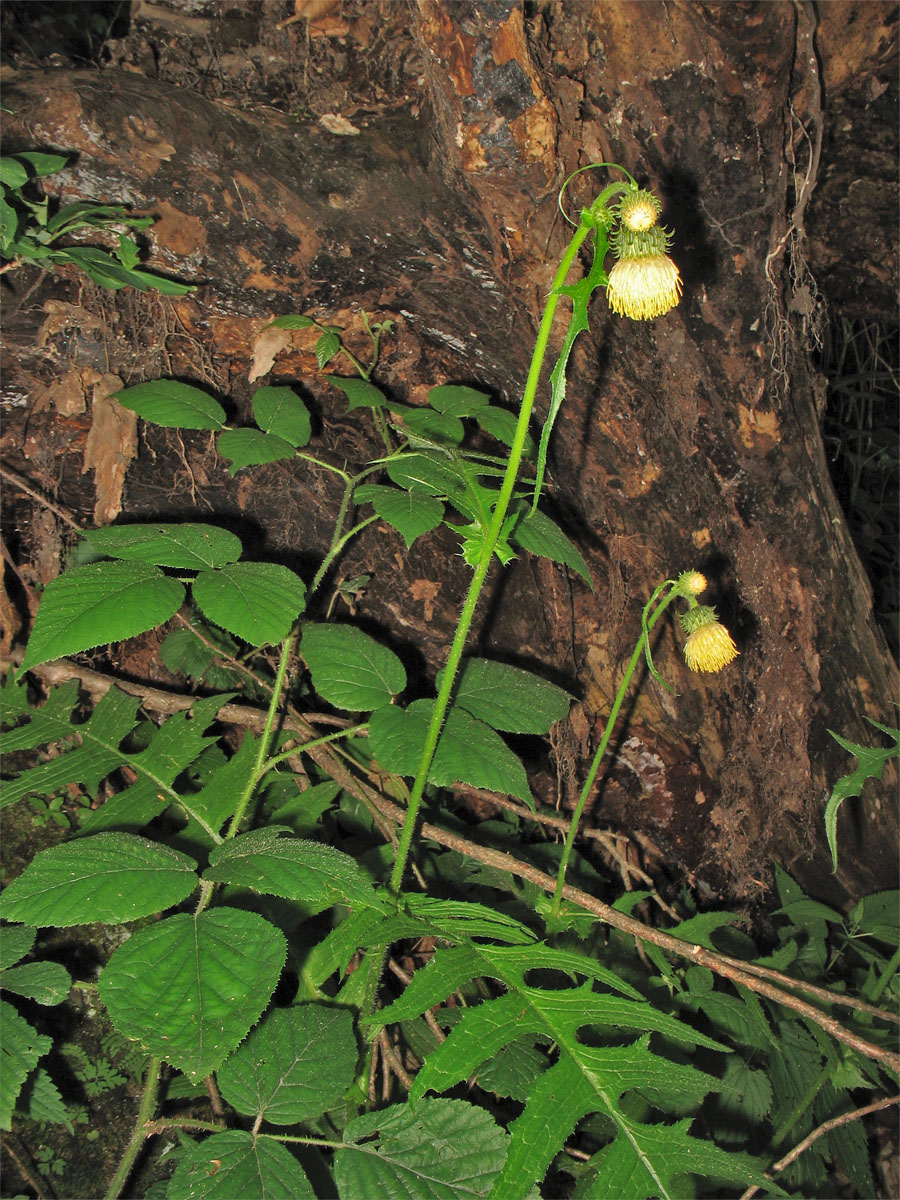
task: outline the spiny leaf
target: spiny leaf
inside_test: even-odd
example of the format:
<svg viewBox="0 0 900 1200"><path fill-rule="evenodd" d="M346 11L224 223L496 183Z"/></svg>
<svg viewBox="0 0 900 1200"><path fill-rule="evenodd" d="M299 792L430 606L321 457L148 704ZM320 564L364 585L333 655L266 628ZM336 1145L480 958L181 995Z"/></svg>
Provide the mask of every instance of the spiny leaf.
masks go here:
<svg viewBox="0 0 900 1200"><path fill-rule="evenodd" d="M837 871L838 861L837 838L836 828L838 811L844 800L852 796L859 796L865 782L870 778L881 779L885 761L900 756L900 729L893 729L878 722L870 721L875 727L894 739L895 745L888 748L867 748L844 739L829 729L831 736L846 750L857 758L857 766L854 771L841 777L835 784L825 810L825 827L828 844L832 854L833 870Z"/></svg>

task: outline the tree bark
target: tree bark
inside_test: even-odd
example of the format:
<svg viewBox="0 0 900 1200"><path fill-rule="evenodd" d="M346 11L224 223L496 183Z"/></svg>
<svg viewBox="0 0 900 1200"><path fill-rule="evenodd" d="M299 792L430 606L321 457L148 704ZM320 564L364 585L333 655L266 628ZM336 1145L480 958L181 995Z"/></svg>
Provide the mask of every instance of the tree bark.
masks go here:
<svg viewBox="0 0 900 1200"><path fill-rule="evenodd" d="M246 413L252 372L266 364L259 333L276 312L305 312L350 328L353 345L364 348L358 309L399 322L378 378L397 398L418 401L433 382L470 382L517 404L546 290L567 233L555 204L562 179L590 161L617 161L660 193L686 290L679 309L647 325L613 317L599 299L572 360L568 395L553 438L551 503L591 565L594 592L548 563L523 560L494 574L477 635L481 652L538 668L581 693L581 705L554 737L555 769L542 775L543 799L571 804L639 630L640 610L656 583L692 566L701 570L742 655L722 676L690 675L671 629L654 644L655 663L679 693L675 697L645 679L618 737L616 762L597 791L592 820L615 822L704 890L749 900L763 895L774 858L817 895L833 900L895 885L897 826L892 771L840 817L841 873L834 880L822 831L823 804L835 779L853 766L826 731L869 745L880 739L863 718L893 723L898 676L872 615L871 593L834 496L818 427L824 387L813 366L819 311L814 255L835 278L842 198L821 157L837 144L822 80L882 83L895 37L890 5L779 3L540 3L532 15L506 0L418 1L411 35L426 64L427 100L418 115L387 111L347 137L258 108L244 112L141 74L114 70L20 74L6 83L7 150L58 147L81 155L62 177L67 195L126 202L162 215L150 239L155 264L208 284L183 301L70 291L70 303L99 317L98 337L75 315L35 344L45 281L15 316L21 353L7 371L6 390L42 398L61 374L112 371L128 383L167 374L208 385ZM277 463L231 481L207 440L148 430L126 480L124 517L199 516L230 522L264 554L304 568L326 545L335 498L329 481ZM373 527L353 546L339 573L374 576L357 617L392 638L425 682L440 664L468 578L447 530L420 539L408 554L392 533ZM95 506L71 440L85 437L89 418L51 410L15 409L5 439L14 462L84 515ZM320 446L358 463L379 453L373 434L318 378L310 340L295 336L265 382L300 380L319 418ZM882 254L853 262L854 294L893 287ZM564 201L572 214L608 181L603 172L577 177ZM838 6L866 30L850 45L834 34ZM816 210L821 185L830 215Z"/></svg>

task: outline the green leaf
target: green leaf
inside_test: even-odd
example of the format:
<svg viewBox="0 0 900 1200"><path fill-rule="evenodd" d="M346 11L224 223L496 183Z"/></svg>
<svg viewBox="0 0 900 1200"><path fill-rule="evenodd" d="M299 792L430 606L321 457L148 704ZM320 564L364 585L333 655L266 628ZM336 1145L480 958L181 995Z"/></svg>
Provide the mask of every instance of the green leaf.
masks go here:
<svg viewBox="0 0 900 1200"><path fill-rule="evenodd" d="M23 164L17 157L9 156L3 156L0 160L0 182L6 187L13 189L18 189L25 185L29 178L29 172Z"/></svg>
<svg viewBox="0 0 900 1200"><path fill-rule="evenodd" d="M692 1137L688 1131L692 1121L688 1118L673 1125L641 1125L635 1130L621 1130L613 1143L592 1159L590 1164L599 1166L597 1176L583 1194L591 1200L606 1200L614 1195L618 1200L646 1200L651 1197L663 1200L675 1200L685 1194L683 1176L688 1173L742 1187L754 1184L770 1195L786 1194L763 1175L764 1164L747 1154L723 1150L711 1142Z"/></svg>
<svg viewBox="0 0 900 1200"><path fill-rule="evenodd" d="M298 1162L283 1144L266 1138L257 1138L243 1130L234 1130L208 1137L199 1144L189 1145L183 1152L166 1192L168 1200L253 1200L315 1200L316 1194Z"/></svg>
<svg viewBox="0 0 900 1200"><path fill-rule="evenodd" d="M327 328L319 338L315 347L315 352L319 368L323 369L341 350L341 341L337 332Z"/></svg>
<svg viewBox="0 0 900 1200"><path fill-rule="evenodd" d="M523 764L495 731L460 708L452 708L446 720L428 776L429 782L441 788L463 783L514 796L534 805ZM382 768L402 776L415 776L434 704L433 700L418 700L405 709L388 705L373 714L368 725L372 753Z"/></svg>
<svg viewBox="0 0 900 1200"><path fill-rule="evenodd" d="M36 933L33 929L23 926L0 926L0 972L7 970L22 958L29 953L36 939Z"/></svg>
<svg viewBox="0 0 900 1200"><path fill-rule="evenodd" d="M348 378L330 375L325 377L329 383L343 391L348 399L348 411L363 407L375 408L388 406L388 398L377 387L366 380L354 377Z"/></svg>
<svg viewBox="0 0 900 1200"><path fill-rule="evenodd" d="M0 1130L10 1131L14 1106L24 1083L42 1055L51 1048L51 1039L45 1035L39 1035L25 1019L6 1001L0 1000Z"/></svg>
<svg viewBox="0 0 900 1200"><path fill-rule="evenodd" d="M114 558L176 568L198 570L223 566L240 558L242 548L240 540L227 530L205 524L186 523L173 525L151 524L112 526L86 532L84 536L90 545L102 554Z"/></svg>
<svg viewBox="0 0 900 1200"><path fill-rule="evenodd" d="M75 1129L58 1090L44 1069L39 1068L29 1076L23 1095L19 1097L16 1111L33 1121L65 1125L70 1135L75 1137Z"/></svg>
<svg viewBox="0 0 900 1200"><path fill-rule="evenodd" d="M292 388L283 386L266 386L258 389L254 394L252 401L253 416L258 426L268 434L276 435L297 448L304 446L309 442L311 435L310 414L305 404Z"/></svg>
<svg viewBox="0 0 900 1200"><path fill-rule="evenodd" d="M451 459L438 452L421 451L413 453L408 453L386 460L385 467L389 478L401 488L426 495L457 498L465 493L467 482L465 474Z"/></svg>
<svg viewBox="0 0 900 1200"><path fill-rule="evenodd" d="M509 1138L487 1111L461 1100L426 1099L416 1104L395 1105L378 1112L364 1114L348 1123L344 1131L345 1144L335 1155L334 1173L341 1200L371 1200L375 1197L406 1198L413 1200L464 1200L487 1196L503 1164Z"/></svg>
<svg viewBox="0 0 900 1200"><path fill-rule="evenodd" d="M832 855L833 871L837 870L838 863L837 834L836 830L838 812L844 800L852 796L859 796L865 782L870 778L881 779L885 761L900 756L900 729L892 729L878 722L868 721L894 740L896 744L888 748L867 748L844 739L829 729L830 734L844 749L857 758L857 766L854 771L841 777L835 784L825 810L825 827L827 840Z"/></svg>
<svg viewBox="0 0 900 1200"><path fill-rule="evenodd" d="M287 955L284 934L256 913L221 907L197 915L179 914L139 931L115 951L100 978L99 993L117 1029L126 1036L138 1040L150 1054L168 1061L195 1082L215 1071L244 1037L269 1002Z"/></svg>
<svg viewBox="0 0 900 1200"><path fill-rule="evenodd" d="M10 968L0 973L0 987L46 1006L52 1007L64 1002L69 992L72 983L69 974L60 964L52 962L36 962Z"/></svg>
<svg viewBox="0 0 900 1200"><path fill-rule="evenodd" d="M280 328L290 330L297 330L312 327L317 323L312 318L299 314L286 314L276 318L264 328Z"/></svg>
<svg viewBox="0 0 900 1200"><path fill-rule="evenodd" d="M404 408L402 415L403 423L415 438L425 439L430 442L453 447L457 446L462 442L465 432L462 421L452 414L436 412L426 408Z"/></svg>
<svg viewBox="0 0 900 1200"><path fill-rule="evenodd" d="M182 853L138 836L122 833L102 833L92 837L67 842L40 852L4 893L4 916L31 925L65 927L96 922L119 923L134 920L181 903L197 887L196 862Z"/></svg>
<svg viewBox="0 0 900 1200"><path fill-rule="evenodd" d="M219 1071L217 1077L224 1098L240 1113L278 1125L290 1125L317 1118L338 1102L355 1077L358 1051L352 1016L347 1009L317 1004L300 1004L289 1008L270 1011Z"/></svg>
<svg viewBox="0 0 900 1200"><path fill-rule="evenodd" d="M144 419L160 426L193 429L219 430L224 428L226 419L225 411L218 402L199 389L173 380L158 380L137 385L114 394L115 399Z"/></svg>
<svg viewBox="0 0 900 1200"><path fill-rule="evenodd" d="M572 697L559 687L525 670L485 659L466 659L463 664L453 695L453 703L498 731L537 734L547 733L554 723L567 717ZM442 669L436 682L439 687L443 676Z"/></svg>
<svg viewBox="0 0 900 1200"><path fill-rule="evenodd" d="M209 620L252 645L280 642L289 632L294 622L303 610L305 601L305 585L297 575L284 566L268 563L232 563L218 571L201 573L193 582L193 598Z"/></svg>
<svg viewBox="0 0 900 1200"><path fill-rule="evenodd" d="M428 396L429 405L437 411L456 418L476 415L489 407L490 399L487 394L465 385L439 385L430 389Z"/></svg>
<svg viewBox="0 0 900 1200"><path fill-rule="evenodd" d="M222 457L230 461L229 473L234 476L238 470L251 466L289 459L294 457L294 445L281 437L253 428L227 430L218 435L217 450Z"/></svg>
<svg viewBox="0 0 900 1200"><path fill-rule="evenodd" d="M593 588L587 564L577 548L550 518L539 509L530 515L523 515L513 529L510 540L516 545L537 555L568 566L586 581L588 585ZM520 514L526 512L527 506L517 505L515 510Z"/></svg>
<svg viewBox="0 0 900 1200"><path fill-rule="evenodd" d="M496 406L491 406L476 413L476 421L483 430L505 445L511 446L513 441L518 419L517 415ZM523 449L523 457L533 460L536 450L536 444L531 436L527 434Z"/></svg>
<svg viewBox="0 0 900 1200"><path fill-rule="evenodd" d="M366 484L357 488L353 496L357 503L372 503L377 514L400 533L409 549L418 537L440 525L444 512L444 504L434 496L376 484Z"/></svg>
<svg viewBox="0 0 900 1200"><path fill-rule="evenodd" d="M357 862L350 856L326 844L281 836L285 830L269 826L231 839L210 853L210 865L202 877L208 882L225 882L251 889L255 892L303 902L316 913L336 904L383 909L383 904Z"/></svg>
<svg viewBox="0 0 900 1200"><path fill-rule="evenodd" d="M17 154L15 158L25 162L30 166L37 177L44 177L58 172L64 168L70 160L71 155L58 154L35 151L25 151Z"/></svg>
<svg viewBox="0 0 900 1200"><path fill-rule="evenodd" d="M42 663L106 643L124 640L159 626L172 617L184 601L184 586L149 564L117 561L97 563L71 570L49 583L44 590L22 666L23 671Z"/></svg>
<svg viewBox="0 0 900 1200"><path fill-rule="evenodd" d="M0 200L0 247L6 256L10 245L16 237L19 225L19 219L15 209L4 200Z"/></svg>
<svg viewBox="0 0 900 1200"><path fill-rule="evenodd" d="M354 626L333 624L309 624L303 626L300 653L308 665L316 692L329 703L342 710L367 712L389 704L406 686L406 672L399 658L389 649Z"/></svg>

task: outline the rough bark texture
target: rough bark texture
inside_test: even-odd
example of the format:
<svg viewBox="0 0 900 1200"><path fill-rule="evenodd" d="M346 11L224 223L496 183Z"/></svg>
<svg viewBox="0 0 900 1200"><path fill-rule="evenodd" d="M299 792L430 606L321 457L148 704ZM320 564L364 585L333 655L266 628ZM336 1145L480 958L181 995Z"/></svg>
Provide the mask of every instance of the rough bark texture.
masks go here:
<svg viewBox="0 0 900 1200"><path fill-rule="evenodd" d="M815 374L814 351L823 288L836 305L891 313L895 259L890 162L897 155L883 113L896 111L896 6L878 3L540 3L527 11L505 0L418 1L410 32L383 46L373 34L372 5L342 8L346 55L367 63L382 92L376 107L349 88L340 113L360 131L344 137L259 104L240 112L206 77L202 94L149 75L136 47L138 26L118 58L129 69L20 73L8 78L6 148L57 147L80 152L62 178L67 195L126 202L161 214L152 234L153 262L182 276L208 280L196 297L175 301L71 289L54 323L43 301L59 295L59 284L37 283L16 316L17 357L6 369L7 443L11 461L89 520L100 500L81 475L88 406L65 416L51 387L89 394L100 376L113 372L128 383L165 374L209 384L242 413L252 390L247 376L267 366L259 333L273 314L299 311L360 331L359 309L398 321L379 380L398 397L415 402L435 382L469 382L491 390L513 406L526 371L542 300L567 233L555 205L558 186L569 172L592 161L616 160L660 193L685 283L683 303L647 326L612 317L599 299L574 358L552 452L552 505L590 562L595 592L557 568L528 560L496 573L480 618L480 646L488 654L537 667L579 692L583 701L554 739L556 778L545 770L542 797L570 804L638 631L640 608L657 581L694 565L709 574L711 596L742 650L734 668L720 676L692 677L680 661L679 641L670 630L655 647L656 664L678 689L677 697L647 683L631 707L615 761L594 803L594 821L610 821L657 846L660 859L708 889L752 900L764 890L773 857L810 890L834 899L892 885L896 876L895 776L841 820L842 872L834 882L821 831L823 802L835 778L850 768L828 728L866 744L875 741L864 716L892 723L898 676L872 617L870 591L833 494L819 431L824 382ZM307 568L326 543L335 497L327 479L278 463L231 480L206 437L144 430L137 459L129 465L122 514L127 518L216 515L253 540L252 552ZM421 539L408 555L397 535L373 527L353 548L339 573L374 575L357 617L390 636L425 680L440 663L467 580L447 531ZM300 381L320 420L321 445L360 463L379 451L371 430L318 380L311 341L297 334L265 382ZM235 11L256 14L255 35L274 63L267 78L266 100L295 108L304 30L276 31L254 8L220 6L210 20L224 30ZM867 147L856 183L843 163L851 111L855 137ZM607 181L580 175L565 196L572 213ZM171 36L198 53L204 34L183 24ZM424 76L423 94L409 94L414 69ZM260 54L245 57L258 86ZM378 9L396 24L398 5Z"/></svg>

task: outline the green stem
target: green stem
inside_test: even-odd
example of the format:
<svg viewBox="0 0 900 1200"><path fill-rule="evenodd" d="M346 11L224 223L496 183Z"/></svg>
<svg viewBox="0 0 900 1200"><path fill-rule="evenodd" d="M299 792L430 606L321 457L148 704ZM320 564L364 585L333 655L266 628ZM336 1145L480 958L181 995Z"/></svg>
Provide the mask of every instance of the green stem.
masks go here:
<svg viewBox="0 0 900 1200"><path fill-rule="evenodd" d="M120 1194L125 1185L139 1153L146 1139L147 1133L146 1128L153 1116L156 1105L161 1067L161 1059L151 1058L147 1071L142 1099L131 1138L108 1189L105 1200L115 1200Z"/></svg>
<svg viewBox="0 0 900 1200"><path fill-rule="evenodd" d="M871 1003L876 1004L887 986L892 980L900 963L900 947L895 952L885 968L880 978L870 994L866 997Z"/></svg>
<svg viewBox="0 0 900 1200"><path fill-rule="evenodd" d="M476 608L510 503L528 433L528 427L540 379L541 371L562 286L584 240L592 230L588 224L582 224L575 232L563 257L550 290L536 342L506 469L493 514L469 588L449 653L441 685L431 718L399 841L391 882L392 890L400 891L426 782L449 704L456 675Z"/></svg>
<svg viewBox="0 0 900 1200"><path fill-rule="evenodd" d="M584 809L612 734L614 726L635 671L649 644L649 634L664 611L679 592L674 586L663 598L654 612L648 616L646 607L641 632L623 676L608 717L604 731L583 786L569 826L560 864L550 915L551 921L558 916L560 908L567 869L578 828ZM647 607L653 604L658 594L657 589Z"/></svg>
<svg viewBox="0 0 900 1200"><path fill-rule="evenodd" d="M239 800L225 836L226 840L233 838L238 832L258 780L264 772L264 764L267 758L273 735L276 717L283 691L288 665L291 657L295 634L295 629L282 642L282 651L266 716L263 732L260 738L253 770Z"/></svg>

